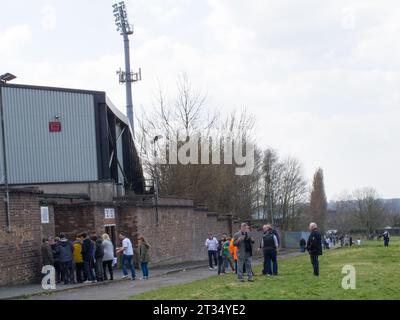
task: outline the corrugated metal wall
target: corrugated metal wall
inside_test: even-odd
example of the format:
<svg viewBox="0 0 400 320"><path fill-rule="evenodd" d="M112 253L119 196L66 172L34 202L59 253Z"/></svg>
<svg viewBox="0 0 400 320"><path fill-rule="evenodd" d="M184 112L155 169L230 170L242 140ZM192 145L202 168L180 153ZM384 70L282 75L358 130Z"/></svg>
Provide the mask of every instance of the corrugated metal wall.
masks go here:
<svg viewBox="0 0 400 320"><path fill-rule="evenodd" d="M63 91L2 87L2 98L3 102L9 184L59 182L93 181L98 179L94 101L92 94L69 92ZM55 120L55 116L59 116L61 124L61 132L53 133L49 132L49 122ZM3 177L3 165L0 160L0 176ZM0 148L0 155L2 158L2 148Z"/></svg>

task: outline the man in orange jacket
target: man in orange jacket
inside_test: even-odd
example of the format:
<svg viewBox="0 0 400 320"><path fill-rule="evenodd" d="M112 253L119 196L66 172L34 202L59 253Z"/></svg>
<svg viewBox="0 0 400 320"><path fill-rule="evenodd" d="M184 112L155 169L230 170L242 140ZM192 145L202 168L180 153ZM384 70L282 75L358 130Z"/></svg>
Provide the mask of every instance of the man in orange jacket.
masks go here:
<svg viewBox="0 0 400 320"><path fill-rule="evenodd" d="M230 253L234 260L235 268L235 273L237 273L237 263L238 259L237 254L237 248L238 247L234 246L233 239L233 237L230 241L230 245L229 247Z"/></svg>

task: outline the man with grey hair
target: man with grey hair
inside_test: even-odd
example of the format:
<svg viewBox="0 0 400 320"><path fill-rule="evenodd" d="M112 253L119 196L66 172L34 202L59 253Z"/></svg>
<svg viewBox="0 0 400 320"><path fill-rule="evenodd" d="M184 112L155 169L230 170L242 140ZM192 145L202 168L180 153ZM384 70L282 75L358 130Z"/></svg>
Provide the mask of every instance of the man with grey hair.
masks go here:
<svg viewBox="0 0 400 320"><path fill-rule="evenodd" d="M249 282L255 281L253 279L252 264L251 266L252 260L252 246L254 242L254 238L250 235L252 234L247 230L248 224L242 222L240 231L235 234L233 244L237 247L238 263L238 268L237 272L239 281L244 282L243 276L243 266L245 265L246 270Z"/></svg>
<svg viewBox="0 0 400 320"><path fill-rule="evenodd" d="M322 254L322 250L321 235L317 230L317 224L313 222L309 225L310 234L307 243L307 249L310 255L311 264L312 264L315 276L319 276L319 264L318 257Z"/></svg>

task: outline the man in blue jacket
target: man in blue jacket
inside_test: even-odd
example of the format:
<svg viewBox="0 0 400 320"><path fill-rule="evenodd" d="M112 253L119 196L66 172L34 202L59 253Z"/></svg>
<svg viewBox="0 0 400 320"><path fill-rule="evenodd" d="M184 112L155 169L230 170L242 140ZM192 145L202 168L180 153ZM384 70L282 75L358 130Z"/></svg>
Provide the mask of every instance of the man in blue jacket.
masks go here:
<svg viewBox="0 0 400 320"><path fill-rule="evenodd" d="M64 284L74 283L72 282L74 281L73 274L73 267L72 263L73 259L73 247L72 243L68 240L64 234L60 234L60 239L58 248L59 252L59 259L61 267L62 275L63 273Z"/></svg>

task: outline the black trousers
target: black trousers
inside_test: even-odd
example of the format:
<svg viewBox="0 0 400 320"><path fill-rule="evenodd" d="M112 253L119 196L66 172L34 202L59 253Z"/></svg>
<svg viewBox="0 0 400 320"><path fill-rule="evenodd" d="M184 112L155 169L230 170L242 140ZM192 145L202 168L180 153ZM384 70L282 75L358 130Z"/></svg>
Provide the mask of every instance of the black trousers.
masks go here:
<svg viewBox="0 0 400 320"><path fill-rule="evenodd" d="M113 261L111 260L107 260L109 261L103 261L104 280L108 280L107 275L106 269L108 268L110 275L110 280L113 280L113 274L112 263Z"/></svg>
<svg viewBox="0 0 400 320"><path fill-rule="evenodd" d="M310 254L310 257L311 263L313 267L313 271L315 276L319 276L319 266L318 255L312 254Z"/></svg>
<svg viewBox="0 0 400 320"><path fill-rule="evenodd" d="M72 261L69 261L65 262L60 262L62 275L64 283L64 284L68 284L73 282L73 270Z"/></svg>
<svg viewBox="0 0 400 320"><path fill-rule="evenodd" d="M384 241L384 245L386 248L389 244L389 239L385 239Z"/></svg>
<svg viewBox="0 0 400 320"><path fill-rule="evenodd" d="M209 263L209 267L212 268L213 266L213 258L214 260L215 266L219 265L218 264L217 259L217 251L209 250L208 253Z"/></svg>
<svg viewBox="0 0 400 320"><path fill-rule="evenodd" d="M218 256L218 275L222 273L226 273L225 272L224 260L222 256Z"/></svg>
<svg viewBox="0 0 400 320"><path fill-rule="evenodd" d="M81 263L75 263L76 273L76 281L79 283L83 282L83 274L84 266L83 262Z"/></svg>
<svg viewBox="0 0 400 320"><path fill-rule="evenodd" d="M62 281L63 281L63 275L61 270L61 266L60 262L56 261L58 262L54 262L54 266L56 275L56 282L58 283Z"/></svg>

